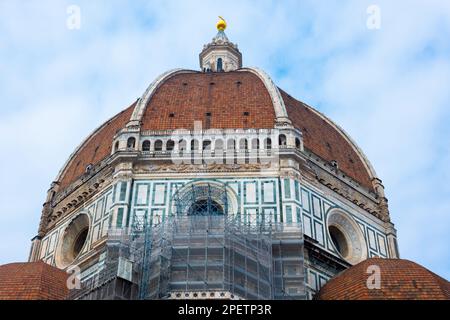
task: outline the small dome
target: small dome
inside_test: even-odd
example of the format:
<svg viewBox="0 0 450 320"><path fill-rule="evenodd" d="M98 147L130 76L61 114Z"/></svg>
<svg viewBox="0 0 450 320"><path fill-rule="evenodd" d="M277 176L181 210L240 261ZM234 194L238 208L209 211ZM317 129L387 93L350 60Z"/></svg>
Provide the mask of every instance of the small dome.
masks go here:
<svg viewBox="0 0 450 320"><path fill-rule="evenodd" d="M41 261L37 262L21 263L13 263L0 266L0 300L60 300L65 299L68 295L67 281L68 277L67 273L55 267L49 265Z"/></svg>
<svg viewBox="0 0 450 320"><path fill-rule="evenodd" d="M412 261L400 259L392 259L370 258L344 271L325 284L314 299L321 300L414 300L450 300L450 283L427 269ZM367 268L371 266L379 266L380 280L380 289L369 289L367 285L368 278L374 275L373 270Z"/></svg>

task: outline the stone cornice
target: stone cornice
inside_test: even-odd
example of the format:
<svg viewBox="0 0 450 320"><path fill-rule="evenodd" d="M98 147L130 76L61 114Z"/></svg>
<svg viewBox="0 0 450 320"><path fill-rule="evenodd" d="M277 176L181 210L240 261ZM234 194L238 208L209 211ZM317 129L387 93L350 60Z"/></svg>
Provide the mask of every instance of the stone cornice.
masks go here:
<svg viewBox="0 0 450 320"><path fill-rule="evenodd" d="M42 215L45 226L44 231L48 230L54 227L60 220L69 215L77 209L84 205L89 200L100 192L103 191L105 186L111 184L112 178L113 168L105 168L105 170L98 172L80 185L63 198L50 206L45 206Z"/></svg>

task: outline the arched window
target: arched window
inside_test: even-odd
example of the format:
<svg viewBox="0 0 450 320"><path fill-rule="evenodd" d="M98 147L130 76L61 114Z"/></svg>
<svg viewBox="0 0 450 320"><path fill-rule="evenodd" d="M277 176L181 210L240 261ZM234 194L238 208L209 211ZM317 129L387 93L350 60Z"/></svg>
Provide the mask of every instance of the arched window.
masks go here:
<svg viewBox="0 0 450 320"><path fill-rule="evenodd" d="M286 146L286 136L284 134L280 134L279 137L279 146Z"/></svg>
<svg viewBox="0 0 450 320"><path fill-rule="evenodd" d="M222 58L218 58L217 63L217 72L223 72L223 62Z"/></svg>
<svg viewBox="0 0 450 320"><path fill-rule="evenodd" d="M149 140L145 140L142 144L142 151L150 151L150 147L151 145Z"/></svg>
<svg viewBox="0 0 450 320"><path fill-rule="evenodd" d="M206 199L202 200L197 201L189 208L188 215L199 216L220 215L224 215L224 211L222 206L215 201L211 199Z"/></svg>
<svg viewBox="0 0 450 320"><path fill-rule="evenodd" d="M210 150L211 148L211 141L209 140L204 140L202 146L202 150Z"/></svg>
<svg viewBox="0 0 450 320"><path fill-rule="evenodd" d="M134 137L130 137L127 141L127 149L133 149L135 148L136 140Z"/></svg>
<svg viewBox="0 0 450 320"><path fill-rule="evenodd" d="M301 148L301 142L299 138L296 138L295 140L296 148L299 149Z"/></svg>
<svg viewBox="0 0 450 320"><path fill-rule="evenodd" d="M156 140L154 144L154 150L157 151L162 151L163 144L162 140Z"/></svg>
<svg viewBox="0 0 450 320"><path fill-rule="evenodd" d="M179 141L178 146L178 150L181 151L183 150L184 152L187 148L187 144L186 140L182 139L180 140Z"/></svg>
<svg viewBox="0 0 450 320"><path fill-rule="evenodd" d="M264 142L264 145L265 149L270 149L268 150L272 149L272 140L270 138L266 138Z"/></svg>
<svg viewBox="0 0 450 320"><path fill-rule="evenodd" d="M168 140L166 146L166 150L168 151L172 151L174 149L175 143L173 140Z"/></svg>
<svg viewBox="0 0 450 320"><path fill-rule="evenodd" d="M116 141L114 148L114 152L117 152L119 149L119 141Z"/></svg>

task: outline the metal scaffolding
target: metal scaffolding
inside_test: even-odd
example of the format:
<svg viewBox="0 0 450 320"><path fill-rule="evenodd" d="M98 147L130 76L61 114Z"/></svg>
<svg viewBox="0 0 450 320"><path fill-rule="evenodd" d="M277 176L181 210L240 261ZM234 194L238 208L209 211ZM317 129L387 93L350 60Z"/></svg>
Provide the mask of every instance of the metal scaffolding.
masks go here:
<svg viewBox="0 0 450 320"><path fill-rule="evenodd" d="M303 260L303 235L299 225L285 225L281 222L274 223L272 216L259 215L250 218L240 214L228 214L228 206L229 200L224 186L205 184L184 188L173 195L173 213L156 223L151 216L139 221L136 216L130 228L109 232L107 246L105 266L98 274L94 283L78 291L78 298L88 299L98 297L110 298L153 299L166 299L191 297L191 293L200 298L214 292L221 293L226 292L237 298L248 299L305 299L305 290ZM110 290L106 284L114 281L128 283L128 290L122 289L117 296L92 292Z"/></svg>
<svg viewBox="0 0 450 320"><path fill-rule="evenodd" d="M225 216L175 216L159 225L147 228L147 238L142 248L141 258L136 261L141 267L139 293L139 299L155 299L168 298L189 292L224 291L230 292L242 298L253 299L269 299L273 297L273 292L271 284L272 275L271 242L270 233L253 232L249 226L245 226L233 217Z"/></svg>

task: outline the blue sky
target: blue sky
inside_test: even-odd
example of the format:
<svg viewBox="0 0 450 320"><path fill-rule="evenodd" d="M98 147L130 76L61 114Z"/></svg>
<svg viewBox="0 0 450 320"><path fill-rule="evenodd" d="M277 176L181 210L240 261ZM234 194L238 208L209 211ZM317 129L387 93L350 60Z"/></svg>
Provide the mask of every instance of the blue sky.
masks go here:
<svg viewBox="0 0 450 320"><path fill-rule="evenodd" d="M0 156L2 163L0 170L0 264L27 259L31 238L35 235L47 189L74 148L96 127L139 97L157 75L174 67L198 69L198 52L215 34L214 26L218 15L224 16L229 24L227 35L243 51L244 65L261 67L271 75L277 84L295 97L314 106L337 122L354 138L368 156L385 185L392 219L397 228L401 256L419 263L449 279L450 267L450 67L450 1L440 1L219 1L32 1L0 0ZM67 7L73 3L81 8L81 29L72 31L66 27ZM381 9L381 30L367 29L367 8L373 3Z"/></svg>

